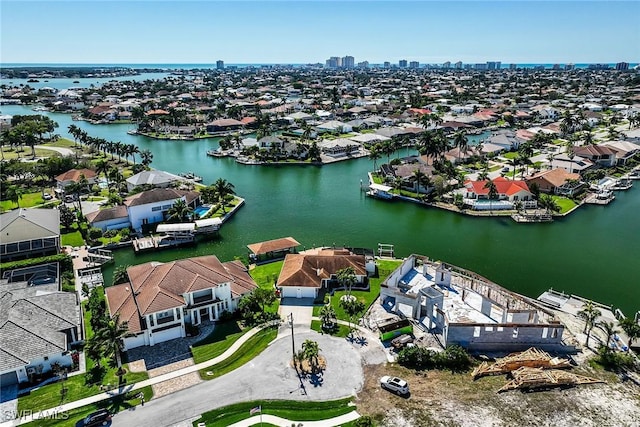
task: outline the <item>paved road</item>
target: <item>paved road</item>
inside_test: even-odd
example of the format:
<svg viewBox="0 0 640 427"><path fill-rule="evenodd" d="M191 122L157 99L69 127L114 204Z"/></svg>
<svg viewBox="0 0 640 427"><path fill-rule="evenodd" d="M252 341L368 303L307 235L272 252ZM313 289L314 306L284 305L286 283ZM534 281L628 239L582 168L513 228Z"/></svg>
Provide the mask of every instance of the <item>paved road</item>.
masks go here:
<svg viewBox="0 0 640 427"><path fill-rule="evenodd" d="M60 153L63 156L73 156L75 152L71 149L62 147L57 147L42 145L36 145L35 148L53 151Z"/></svg>
<svg viewBox="0 0 640 427"><path fill-rule="evenodd" d="M113 426L172 426L182 421L193 418L206 411L239 402L260 399L279 399L321 401L337 399L352 395L362 387L363 376L359 346L350 344L344 339L322 335L312 331L295 335L297 350L305 339L311 339L319 343L321 354L327 359L327 368L321 378L316 382L306 379L301 384L294 369L289 365L292 350L291 341L288 337L277 339L259 356L244 366L220 378L202 383L185 390L146 403L144 407L139 406L131 410L122 412L113 417Z"/></svg>

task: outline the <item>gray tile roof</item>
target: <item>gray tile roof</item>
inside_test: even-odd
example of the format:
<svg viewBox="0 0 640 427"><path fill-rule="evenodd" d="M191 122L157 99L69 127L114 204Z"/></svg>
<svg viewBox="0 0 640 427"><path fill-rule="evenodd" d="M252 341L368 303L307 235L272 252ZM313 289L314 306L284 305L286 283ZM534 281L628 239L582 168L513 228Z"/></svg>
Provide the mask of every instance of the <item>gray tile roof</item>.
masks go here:
<svg viewBox="0 0 640 427"><path fill-rule="evenodd" d="M134 186L138 186L146 184L155 185L160 185L180 180L180 178L174 175L158 170L153 170L149 171L144 171L130 177L126 179L126 182Z"/></svg>
<svg viewBox="0 0 640 427"><path fill-rule="evenodd" d="M0 243L5 244L47 237L59 236L60 230L60 218L58 209L27 209L19 208L4 214L0 215L0 222L1 226L0 233Z"/></svg>

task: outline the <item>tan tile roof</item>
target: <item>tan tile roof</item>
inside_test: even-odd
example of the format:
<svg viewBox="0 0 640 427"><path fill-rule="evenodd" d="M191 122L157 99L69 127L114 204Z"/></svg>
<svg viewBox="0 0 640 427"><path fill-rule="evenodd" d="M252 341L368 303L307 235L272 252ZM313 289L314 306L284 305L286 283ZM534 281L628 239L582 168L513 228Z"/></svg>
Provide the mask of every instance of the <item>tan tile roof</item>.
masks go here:
<svg viewBox="0 0 640 427"><path fill-rule="evenodd" d="M246 246L256 255L264 254L270 252L283 250L295 247L301 244L291 237L277 239L251 244Z"/></svg>
<svg viewBox="0 0 640 427"><path fill-rule="evenodd" d="M130 322L130 330L138 333L141 329L136 312L145 315L187 305L182 294L205 289L214 288L223 283L230 283L233 297L241 296L255 289L257 285L249 275L244 265L237 261L229 262L222 264L215 255L204 256L180 260L167 263L151 262L127 268L130 283L107 288L107 298L111 316L120 312L121 319ZM136 294L135 302L131 296L132 289Z"/></svg>
<svg viewBox="0 0 640 427"><path fill-rule="evenodd" d="M580 175L576 173L570 173L563 169L558 168L547 171L543 171L536 174L527 180L527 182L538 179L542 179L548 182L555 187L559 187L566 183L569 180L580 180Z"/></svg>
<svg viewBox="0 0 640 427"><path fill-rule="evenodd" d="M288 254L285 258L282 269L277 282L277 286L313 287L320 288L323 279L329 278L332 274L336 274L338 270L348 267L353 267L356 275L366 275L365 264L365 258L361 255L347 255L343 254L339 251L322 251L317 255L293 254Z"/></svg>
<svg viewBox="0 0 640 427"><path fill-rule="evenodd" d="M90 179L96 177L96 173L89 169L73 169L58 175L55 179L58 181L71 181L78 182L81 175L84 175L86 179Z"/></svg>

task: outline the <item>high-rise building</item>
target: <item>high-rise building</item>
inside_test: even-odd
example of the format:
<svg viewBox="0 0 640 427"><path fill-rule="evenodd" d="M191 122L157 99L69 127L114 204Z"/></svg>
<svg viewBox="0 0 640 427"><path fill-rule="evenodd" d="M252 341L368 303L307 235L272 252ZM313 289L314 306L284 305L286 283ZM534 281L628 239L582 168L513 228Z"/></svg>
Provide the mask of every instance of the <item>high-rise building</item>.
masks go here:
<svg viewBox="0 0 640 427"><path fill-rule="evenodd" d="M391 66L390 62L389 61L385 61L383 65L384 68L390 68Z"/></svg>
<svg viewBox="0 0 640 427"><path fill-rule="evenodd" d="M486 64L486 69L491 70L499 70L501 67L501 61L488 61Z"/></svg>
<svg viewBox="0 0 640 427"><path fill-rule="evenodd" d="M369 68L369 62L367 61L362 61L357 64L358 68Z"/></svg>
<svg viewBox="0 0 640 427"><path fill-rule="evenodd" d="M496 61L496 70L500 70L501 68L501 61Z"/></svg>
<svg viewBox="0 0 640 427"><path fill-rule="evenodd" d="M469 70L473 68L473 65L471 64L464 64L464 68L465 70Z"/></svg>
<svg viewBox="0 0 640 427"><path fill-rule="evenodd" d="M330 57L330 58L326 60L325 65L328 68L338 68L340 65L342 61L341 62L341 58L337 57Z"/></svg>
<svg viewBox="0 0 640 427"><path fill-rule="evenodd" d="M219 70L223 70L225 68L223 60L217 60L216 63L216 69Z"/></svg>
<svg viewBox="0 0 640 427"><path fill-rule="evenodd" d="M487 70L488 66L488 63L476 63L474 67L474 69L479 70Z"/></svg>
<svg viewBox="0 0 640 427"><path fill-rule="evenodd" d="M401 61L400 59L398 64L400 68L406 68L407 66L407 60L402 59Z"/></svg>
<svg viewBox="0 0 640 427"><path fill-rule="evenodd" d="M443 63L442 68L447 69L451 68L451 62L449 61L447 61Z"/></svg>
<svg viewBox="0 0 640 427"><path fill-rule="evenodd" d="M409 68L412 69L418 69L419 67L419 62L417 61L411 61L409 64Z"/></svg>
<svg viewBox="0 0 640 427"><path fill-rule="evenodd" d="M513 70L517 69L517 64L513 63L511 63L509 67L510 70Z"/></svg>
<svg viewBox="0 0 640 427"><path fill-rule="evenodd" d="M346 56L342 58L341 63L342 68L354 68L355 62L355 60L353 56Z"/></svg>
<svg viewBox="0 0 640 427"><path fill-rule="evenodd" d="M462 61L457 61L455 64L455 68L458 69L462 69L463 65Z"/></svg>
<svg viewBox="0 0 640 427"><path fill-rule="evenodd" d="M621 62L616 64L615 69L619 71L625 71L629 69L629 63L623 62Z"/></svg>
<svg viewBox="0 0 640 427"><path fill-rule="evenodd" d="M575 67L576 66L572 63L568 63L570 64L565 65L565 69L566 71L570 71L574 69Z"/></svg>

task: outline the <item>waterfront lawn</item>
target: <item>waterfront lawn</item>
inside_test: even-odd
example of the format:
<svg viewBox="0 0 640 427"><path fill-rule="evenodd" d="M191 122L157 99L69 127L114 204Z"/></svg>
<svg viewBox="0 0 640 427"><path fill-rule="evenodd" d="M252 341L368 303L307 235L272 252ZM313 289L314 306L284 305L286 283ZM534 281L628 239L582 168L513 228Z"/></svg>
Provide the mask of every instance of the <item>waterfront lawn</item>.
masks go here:
<svg viewBox="0 0 640 427"><path fill-rule="evenodd" d="M510 160L514 159L518 157L518 152L507 152L503 154L502 153L502 158L503 157Z"/></svg>
<svg viewBox="0 0 640 427"><path fill-rule="evenodd" d="M19 205L22 208L28 208L43 204L44 202L41 192L36 192L32 193L27 193L23 194L19 201ZM14 209L18 207L18 205L12 201L8 200L4 200L0 202L0 208L3 212L5 211Z"/></svg>
<svg viewBox="0 0 640 427"><path fill-rule="evenodd" d="M145 402L147 402L153 398L153 392L150 385L139 390L137 390L106 400L93 404L70 410L59 414L65 414L62 416L58 416L57 419L47 419L37 420L24 424L33 427L75 427L79 421L83 420L87 415L100 409L107 408L112 413L116 413L126 409L132 408L140 404L142 400L137 397L138 393L143 393Z"/></svg>
<svg viewBox="0 0 640 427"><path fill-rule="evenodd" d="M243 329L237 321L232 320L216 324L215 329L206 337L194 344L191 349L194 361L197 364L214 358L222 354L242 336L250 329Z"/></svg>
<svg viewBox="0 0 640 427"><path fill-rule="evenodd" d="M18 411L26 410L37 411L52 408L62 404L78 400L104 392L99 386L103 384L111 384L115 386L118 384L118 378L116 374L117 368L109 366L111 361L104 357L100 362L101 368L97 367L93 359L86 357L86 363L87 373L70 377L64 381L64 386L67 390L63 399L60 394L61 386L60 382L49 384L20 397L18 401ZM149 378L147 372L130 372L127 365L122 366L128 371L123 378L129 385ZM86 301L82 303L86 340L92 337L94 333L90 323L90 313L86 308ZM104 291L99 287L101 293L104 299Z"/></svg>
<svg viewBox="0 0 640 427"><path fill-rule="evenodd" d="M291 420L300 421L317 421L337 417L352 412L355 408L352 403L353 398L346 398L338 400L321 402L299 401L271 400L262 400L238 403L203 413L200 418L193 422L193 426L196 427L200 423L205 423L206 427L223 426L227 426L251 417L250 410L260 405L263 414L268 414Z"/></svg>
<svg viewBox="0 0 640 427"><path fill-rule="evenodd" d="M226 215L236 206L240 203L240 199L235 196L232 200L228 200L226 204L223 209L219 204L216 205L216 209L214 212L212 209L211 213L206 216L206 218L222 217Z"/></svg>
<svg viewBox="0 0 640 427"><path fill-rule="evenodd" d="M73 140L61 137L57 139L57 140L53 142L49 142L45 144L41 144L44 146L53 147L68 148L72 148L76 147L76 145ZM78 142L78 146L82 147Z"/></svg>
<svg viewBox="0 0 640 427"><path fill-rule="evenodd" d="M564 214L568 212L577 206L576 202L575 202L571 199L564 197L553 195L552 196L553 200L555 201L560 208L561 209L559 213Z"/></svg>
<svg viewBox="0 0 640 427"><path fill-rule="evenodd" d="M280 273L284 260L260 265L249 271L249 273L259 287L268 290L274 290L274 286ZM271 313L277 313L279 308L280 300L276 299L274 303L266 307L264 311Z"/></svg>
<svg viewBox="0 0 640 427"><path fill-rule="evenodd" d="M32 151L30 147L25 146L22 151L18 151L11 149L2 148L3 154L5 160L19 159L32 159ZM61 154L55 151L40 148L36 148L35 151L36 157L41 158L47 157L60 156Z"/></svg>
<svg viewBox="0 0 640 427"><path fill-rule="evenodd" d="M343 338L348 336L350 331L349 327L345 325L339 324L337 328L329 332L322 330L322 322L319 320L312 320L311 325L311 329L324 334L328 334L332 336Z"/></svg>
<svg viewBox="0 0 640 427"><path fill-rule="evenodd" d="M68 233L61 234L61 245L64 246L79 247L84 245L84 241L80 232L80 231L76 230Z"/></svg>
<svg viewBox="0 0 640 427"><path fill-rule="evenodd" d="M352 290L351 294L365 304L365 310L369 308L379 295L381 284L403 261L387 260L377 260L378 270L378 277L369 278L369 283L370 287L369 291ZM340 297L347 294L347 291L336 291L331 298L331 304L335 311L337 319L349 321L349 317L339 303ZM319 317L322 305L316 305L313 309L313 316ZM357 322L356 318L351 321Z"/></svg>
<svg viewBox="0 0 640 427"><path fill-rule="evenodd" d="M383 180L378 174L374 173L372 173L371 176L375 184L383 184Z"/></svg>
<svg viewBox="0 0 640 427"><path fill-rule="evenodd" d="M229 357L217 364L199 371L201 379L210 380L219 377L240 367L256 357L277 337L278 327L266 327L247 340L240 348ZM209 371L213 375L208 375Z"/></svg>

